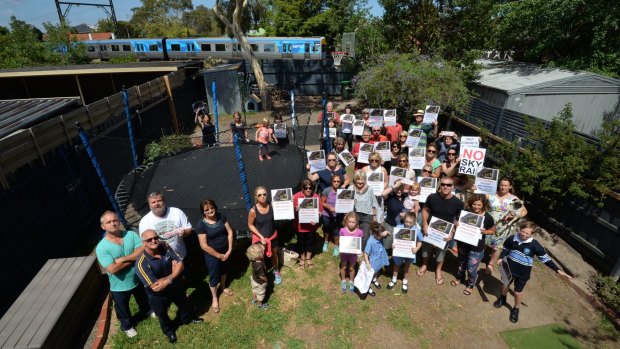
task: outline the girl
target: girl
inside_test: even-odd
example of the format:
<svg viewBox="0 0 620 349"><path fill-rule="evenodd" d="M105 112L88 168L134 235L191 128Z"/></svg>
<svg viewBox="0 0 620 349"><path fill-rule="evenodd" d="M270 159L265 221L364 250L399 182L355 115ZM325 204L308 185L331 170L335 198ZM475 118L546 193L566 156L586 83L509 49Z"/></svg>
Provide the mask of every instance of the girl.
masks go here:
<svg viewBox="0 0 620 349"><path fill-rule="evenodd" d="M377 278L383 267L389 265L389 261L388 256L381 240L388 235L388 231L383 231L382 227L378 222L373 222L370 227L371 234L364 249L364 256L367 268L370 272L372 268L375 272L372 282L372 284L378 289L382 288ZM377 294L369 287L368 294L373 297Z"/></svg>
<svg viewBox="0 0 620 349"><path fill-rule="evenodd" d="M414 255L414 259L395 256L392 257L393 262L392 277L386 288L391 291L397 283L397 276L401 265L405 264L403 268L402 293L405 294L408 292L408 274L411 264L416 262L415 255L422 245L423 236L419 225L417 225L417 220L415 212L407 212L404 217L404 224L396 227L394 231L397 232L401 229L411 229L413 234L416 236L416 245L411 250ZM395 244L391 247L395 248Z"/></svg>
<svg viewBox="0 0 620 349"><path fill-rule="evenodd" d="M476 284L478 267L480 262L484 256L484 250L486 235L493 235L495 232L494 220L490 214L486 212L488 209L488 200L484 194L475 194L470 197L467 203L469 211L476 214L484 216L483 226L481 230L482 234L476 246L471 245L457 240L458 254L457 271L455 280L451 281L451 286L455 286L465 283L466 287L462 294L471 295L473 288ZM466 271L468 275L466 279Z"/></svg>
<svg viewBox="0 0 620 349"><path fill-rule="evenodd" d="M533 239L532 235L538 232L539 228L531 221L526 221L519 224L520 232L508 238L504 243L500 258L496 264L502 265L502 258L507 257L507 262L513 277L512 282L514 281L514 290L515 304L511 311L509 319L514 323L518 322L518 317L523 295L523 290L530 277L534 256L538 257L540 261L552 269L565 279L573 279L558 267L548 255L546 251L537 240ZM506 304L506 298L508 291L508 286L502 286L501 295L493 305L497 308L500 308Z"/></svg>
<svg viewBox="0 0 620 349"><path fill-rule="evenodd" d="M420 208L419 198L420 192L420 187L419 183L415 182L411 186L408 195L405 199L403 203L403 210L397 219L397 224L401 224L401 219L405 220L404 219L405 214L409 212L413 212L416 216L419 214Z"/></svg>
<svg viewBox="0 0 620 349"><path fill-rule="evenodd" d="M352 148L353 135L352 133L353 127L353 123L356 119L354 115L351 112L351 107L348 103L345 108L345 114L341 116L340 121L341 130L343 138L346 142L350 151Z"/></svg>
<svg viewBox="0 0 620 349"><path fill-rule="evenodd" d="M330 131L329 140L332 150L334 147L333 143L336 138L340 136L340 133L337 127L337 125L336 120L332 118L328 120L328 127ZM322 129L321 132L320 138L322 145L325 138L325 129ZM335 129L335 136L333 133Z"/></svg>
<svg viewBox="0 0 620 349"><path fill-rule="evenodd" d="M200 109L196 111L195 119L196 123L198 123L201 128L202 134L202 142L203 146L207 146L210 147L215 145L216 141L215 133L216 133L215 127L212 122L211 117L208 113L204 114L201 118L201 113L204 112L204 109Z"/></svg>
<svg viewBox="0 0 620 349"><path fill-rule="evenodd" d="M242 143L248 143L247 128L246 123L241 120L241 115L238 111L233 114L233 116L234 120L230 123L230 127L232 132L232 137L234 137L236 133L238 141Z"/></svg>
<svg viewBox="0 0 620 349"><path fill-rule="evenodd" d="M354 293L354 288L355 268L358 256L356 254L342 253L340 255L341 262L340 266L341 288L342 293L346 293L347 287L346 274L347 268L349 272L349 289L350 293ZM362 237L364 232L359 228L357 214L354 212L349 212L344 217L342 223L343 227L339 231L339 236L345 236Z"/></svg>
<svg viewBox="0 0 620 349"><path fill-rule="evenodd" d="M277 144L278 143L277 139L273 136L273 130L269 127L268 118L263 118L262 122L262 126L257 129L255 138L259 145L259 160L263 162L263 157L266 157L269 161L271 158L268 152L268 144L271 139Z"/></svg>
<svg viewBox="0 0 620 349"><path fill-rule="evenodd" d="M339 223L341 222L342 214L336 213L335 205L336 205L337 190L339 189L342 182L342 177L338 174L334 174L331 179L331 186L323 190L321 197L321 200L323 207L322 215L324 242L322 251L327 253L329 244L329 235L333 235L334 245L333 256L339 256Z"/></svg>
<svg viewBox="0 0 620 349"><path fill-rule="evenodd" d="M288 134L287 127L286 123L283 122L282 117L280 114L276 114L274 118L274 124L273 128L274 130L274 134L280 147L280 148L284 148L288 142ZM276 124L278 124L278 126L283 127L280 131L276 131Z"/></svg>

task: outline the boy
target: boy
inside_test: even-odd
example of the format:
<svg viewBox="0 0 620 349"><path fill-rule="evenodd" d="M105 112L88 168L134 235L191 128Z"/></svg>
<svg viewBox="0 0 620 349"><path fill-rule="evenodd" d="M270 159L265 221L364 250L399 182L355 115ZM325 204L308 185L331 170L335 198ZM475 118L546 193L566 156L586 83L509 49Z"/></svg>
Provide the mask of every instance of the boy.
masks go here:
<svg viewBox="0 0 620 349"><path fill-rule="evenodd" d="M263 260L264 252L264 246L259 243L250 246L246 251L246 255L251 262L252 266L251 284L252 288L252 304L256 304L258 308L264 310L268 308L268 303L263 303L267 286L266 268Z"/></svg>
<svg viewBox="0 0 620 349"><path fill-rule="evenodd" d="M531 221L524 221L519 226L520 232L506 239L503 245L503 249L497 264L501 266L503 258L507 256L507 262L513 278L508 285L502 287L501 295L493 305L497 308L501 308L505 304L509 286L514 280L514 288L515 304L511 311L509 319L513 323L518 322L519 311L523 295L523 290L530 277L534 256L538 257L540 261L555 271L562 277L566 279L573 279L558 267L548 255L545 250L538 241L533 239L532 235L540 229Z"/></svg>

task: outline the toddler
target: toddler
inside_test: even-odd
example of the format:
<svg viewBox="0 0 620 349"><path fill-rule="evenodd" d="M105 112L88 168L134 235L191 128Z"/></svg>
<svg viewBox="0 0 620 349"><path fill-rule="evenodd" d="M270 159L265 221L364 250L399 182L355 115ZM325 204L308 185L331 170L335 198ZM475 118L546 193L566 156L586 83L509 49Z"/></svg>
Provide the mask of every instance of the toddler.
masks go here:
<svg viewBox="0 0 620 349"><path fill-rule="evenodd" d="M263 258L264 254L264 246L259 243L250 246L246 251L246 255L251 262L252 268L251 282L252 294L252 304L255 304L258 308L263 310L268 308L268 303L263 303L267 286L267 281L266 270Z"/></svg>

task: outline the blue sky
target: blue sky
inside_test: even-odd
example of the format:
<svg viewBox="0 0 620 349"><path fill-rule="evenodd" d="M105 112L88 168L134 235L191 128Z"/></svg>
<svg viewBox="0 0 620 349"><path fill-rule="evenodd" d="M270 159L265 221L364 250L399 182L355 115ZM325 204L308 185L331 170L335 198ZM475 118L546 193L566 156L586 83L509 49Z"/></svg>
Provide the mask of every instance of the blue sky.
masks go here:
<svg viewBox="0 0 620 349"><path fill-rule="evenodd" d="M58 23L59 21L57 12L54 0L0 0L0 26L8 26L11 16L16 16L18 19L34 25L43 31L42 23L47 22ZM90 6L73 6L68 14L68 20L73 25L84 23L92 25L96 24L99 19L107 17L105 13L102 9ZM141 4L140 0L113 0L116 15L118 20L129 20L132 14L131 8L137 7ZM381 16L383 12L382 6L378 5L377 0L368 0L368 5L371 9L371 13L376 16ZM211 8L216 0L193 0L193 6L204 5ZM110 4L107 0L72 0L90 3ZM66 8L66 5L62 5L63 12Z"/></svg>

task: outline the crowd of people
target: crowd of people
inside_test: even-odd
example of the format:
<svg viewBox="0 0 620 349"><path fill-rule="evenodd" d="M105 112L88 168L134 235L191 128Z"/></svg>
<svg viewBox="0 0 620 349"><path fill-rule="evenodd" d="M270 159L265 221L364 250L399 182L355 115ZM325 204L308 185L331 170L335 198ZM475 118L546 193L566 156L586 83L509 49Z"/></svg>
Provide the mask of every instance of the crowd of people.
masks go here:
<svg viewBox="0 0 620 349"><path fill-rule="evenodd" d="M485 271L492 275L494 267L507 263L511 271L516 299L510 311L509 321L517 323L524 289L535 257L564 277L569 278L549 257L542 246L533 238L538 228L530 221L516 222L527 214L526 208L514 193L511 178L500 178L497 192L493 195L475 194L475 187L465 175L458 174L459 138L454 132L438 132L438 123L423 124L423 111L417 110L406 132L402 125L383 127L369 124L369 110L364 110L360 119L367 125L361 136L354 136L345 123L357 119L348 105L343 115L334 112L330 102L327 106L329 122L338 127L340 136L333 138L333 150L326 155L326 169L313 173L309 172L300 184L300 191L293 195L295 219L292 223L296 236L296 247L300 257L298 267L303 270L314 268L313 258L317 252L327 253L333 240L332 256L340 258L339 270L341 291L374 297L382 287L381 278L386 275L388 291L395 288L402 268L401 292L405 294L410 291L409 271L412 264L418 265L417 256L422 258L415 275L422 277L434 267L435 284L444 285L443 267L446 256L453 250L458 258L450 285L463 287L463 295L470 296L478 278L478 272L486 250L490 255ZM208 198L199 204L202 219L193 226L180 209L167 206L162 192L153 192L146 197L150 212L140 220L138 232L122 230L116 213L107 210L101 217L101 226L105 233L96 250L98 260L109 276L110 288L121 329L130 337L136 336L135 322L143 317L151 316L159 319L162 331L173 344L176 340L176 329L166 313L171 303L177 305L180 324L200 323L187 299L183 285L184 261L188 253L183 239L195 232L207 266L213 313L219 313L219 295L235 296L227 286L227 270L233 248L233 231L225 215L219 213L216 203ZM247 228L253 237L245 255L250 260L252 303L260 309L267 309L266 292L271 269L275 286L282 283L281 264L281 248L268 189L262 185L254 189L254 204L248 213ZM483 217L480 240L474 245L454 240L454 229L445 237L446 247L441 249L425 241L429 233L431 216L458 225L462 209ZM360 143L373 143L391 141L390 159L383 159L377 151L370 154L368 164L356 163L351 178L338 155L347 147L354 157L358 158ZM410 166L405 140L410 131L422 130L418 146L425 149L424 165L419 170ZM393 256L394 236L399 229L410 229L416 237L416 243L411 250L413 258ZM259 160L268 159L267 145L278 141L266 118L255 134L259 145ZM317 199L320 213L316 221L305 223L299 222L299 199ZM354 191L354 210L347 213L336 213L336 193L344 187ZM339 237L361 237L361 255L340 252ZM420 177L437 178L439 186L424 202L420 202ZM355 288L354 279L360 273L358 261L364 263L367 272L372 272L369 288ZM247 128L236 112L231 127L240 139L247 142ZM383 173L383 188L378 194L368 185L368 177L376 173ZM389 169L403 168L405 178L389 184ZM505 283L494 306L500 308L507 304L506 297L510 283ZM134 295L140 313L132 317L129 308L129 298ZM204 127L209 127L210 120L206 116L201 122ZM317 119L322 122L324 116L320 113ZM319 230L323 236L317 244Z"/></svg>

